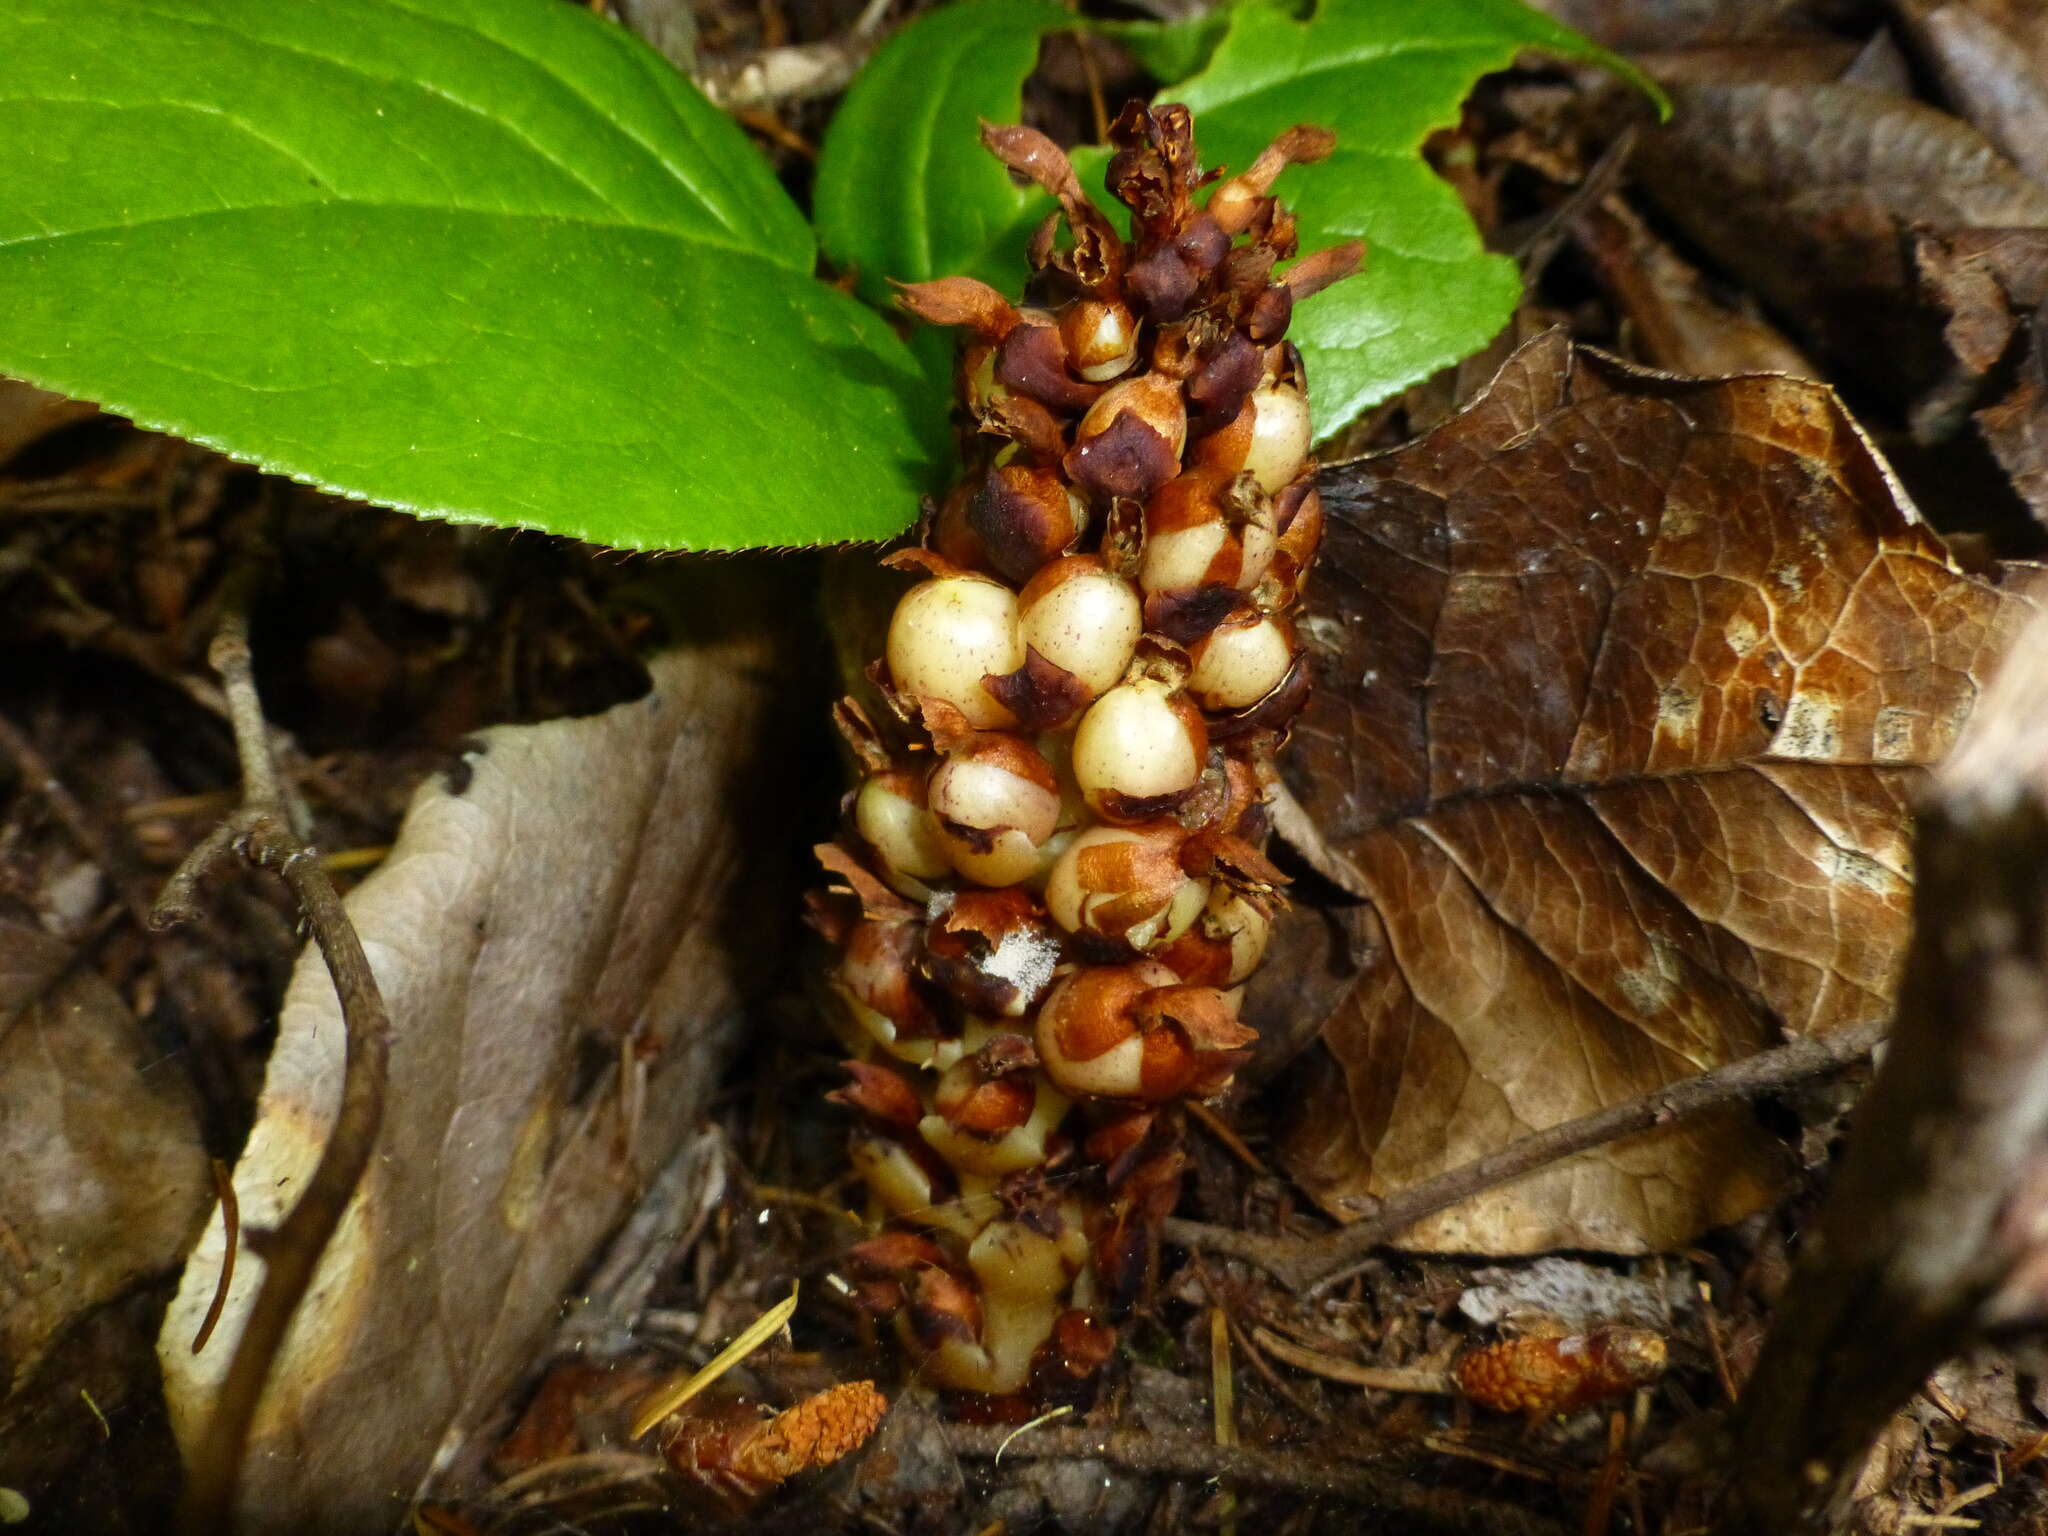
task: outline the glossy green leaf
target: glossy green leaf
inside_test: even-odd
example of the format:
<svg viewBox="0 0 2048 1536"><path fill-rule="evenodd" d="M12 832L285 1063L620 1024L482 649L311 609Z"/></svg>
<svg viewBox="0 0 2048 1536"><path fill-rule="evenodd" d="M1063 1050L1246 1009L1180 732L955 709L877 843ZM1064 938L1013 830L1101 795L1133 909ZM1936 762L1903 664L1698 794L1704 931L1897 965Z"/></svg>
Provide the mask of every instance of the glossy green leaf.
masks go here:
<svg viewBox="0 0 2048 1536"><path fill-rule="evenodd" d="M814 279L811 232L742 135L659 57L625 33L560 0L92 0L10 0L0 8L0 368L329 489L436 516L543 528L627 547L728 547L887 536L910 520L943 429L908 352L879 319Z"/></svg>
<svg viewBox="0 0 2048 1536"><path fill-rule="evenodd" d="M1598 62L1646 85L1628 65L1518 0L1326 0L1304 21L1278 0L1239 0L1227 32L1200 73L1160 93L1194 109L1204 163L1243 167L1275 135L1295 123L1322 124L1337 133L1337 151L1323 164L1289 169L1275 189L1296 211L1304 252L1360 236L1368 243L1365 271L1303 304L1290 331L1308 362L1319 435L1331 433L1379 401L1480 349L1509 318L1520 294L1519 276L1510 258L1488 253L1455 192L1432 172L1419 153L1428 134L1456 123L1462 103L1480 76L1509 66L1524 48Z"/></svg>
<svg viewBox="0 0 2048 1536"><path fill-rule="evenodd" d="M1051 205L1041 192L1017 186L979 142L980 121L1015 122L1020 114L1022 83L1035 66L1043 35L1076 22L1070 13L1048 0L961 0L916 18L884 46L857 78L834 117L822 146L814 194L815 218L827 256L856 274L858 291L878 305L890 301L889 283L966 273L1015 293L1025 274L1024 247L1033 224Z"/></svg>

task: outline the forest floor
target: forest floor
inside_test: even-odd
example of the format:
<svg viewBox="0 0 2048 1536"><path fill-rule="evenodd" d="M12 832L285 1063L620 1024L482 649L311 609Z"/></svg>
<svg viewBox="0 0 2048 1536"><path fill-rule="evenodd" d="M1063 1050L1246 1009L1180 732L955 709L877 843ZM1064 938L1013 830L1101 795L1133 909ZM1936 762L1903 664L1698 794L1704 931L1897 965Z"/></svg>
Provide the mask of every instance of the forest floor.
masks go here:
<svg viewBox="0 0 2048 1536"><path fill-rule="evenodd" d="M1456 1255L1404 1250L1397 1230L1334 1277L1265 1264L1206 1229L1312 1244L1337 1227L1295 1177L1303 1116L1327 1101L1247 1086L1196 1118L1178 1225L1099 1398L1040 1423L1000 1416L945 1432L892 1346L830 1278L862 1228L837 1105L840 1052L804 991L796 913L842 789L827 726L833 687L823 664L786 674L797 807L751 855L790 920L751 929L745 1035L703 1120L630 1216L639 1258L586 1272L637 1283L591 1289L415 1517L424 1532L788 1529L964 1532L1415 1529L1677 1535L1708 1530L1731 1468L1725 1430L1822 1203L1871 1066L1857 1052L1800 1061L1719 1104L1772 1144L1782 1176L1764 1208L1682 1239ZM303 928L283 885L243 871L211 878L200 921L165 933L144 921L166 880L238 800L236 739L208 651L226 613L243 612L283 774L344 893L378 869L419 786L461 771L479 731L596 714L648 691L645 657L672 632L666 592L695 573L816 593L831 556L625 557L549 537L440 525L331 499L84 408L0 380L0 1118L72 1079L72 1114L111 1116L96 1152L110 1211L142 1208L120 1190L178 1156L187 1188L167 1230L107 1258L78 1296L7 1297L13 1226L47 1169L1 1127L0 1361L36 1357L0 1404L0 1480L34 1530L159 1530L179 1478L153 1348L209 1185L191 1170L231 1164L249 1132ZM1831 385L1972 579L2002 580L2048 547L2048 382L2037 305L2048 285L2048 127L2048 31L2040 14L2003 6L1563 0L1549 8L1696 97L1660 131L1587 76L1537 65L1490 79L1433 153L1496 247L1524 261L1528 292L1510 332L1487 354L1386 404L1322 455L1328 463L1422 439L1471 402L1518 345L1553 329L1633 363L1694 379L1776 372ZM2026 1349L1972 1344L1890 1417L1860 1475L1853 1518L1863 1530L2048 1531L2048 1382ZM765 1492L733 1481L715 1448L693 1474L632 1448L626 1430L646 1391L741 1331L802 1280L793 1335L750 1356L717 1389L782 1409L869 1379L897 1401L877 1437L830 1469ZM1454 1372L1473 1350L1520 1338L1536 1352L1501 1369L1557 1370L1556 1338L1621 1327L1656 1334L1669 1362L1654 1379L1533 1415L1491 1409ZM769 49L864 50L853 8L827 0L708 0L695 14L699 71L725 80ZM8 1047L59 1002L132 1020L146 1065L185 1106L160 1126L92 1090L96 1046L67 1061ZM1068 142L1089 132L1090 103L1151 88L1113 44L1058 38L1026 95L1030 118ZM831 105L830 70L818 94L737 109L798 191ZM1292 950L1290 1050L1311 1052L1340 965ZM1995 66L1944 51L1941 11L2007 40ZM1356 908L1297 860L1302 907ZM821 657L827 622L796 605L786 622Z"/></svg>

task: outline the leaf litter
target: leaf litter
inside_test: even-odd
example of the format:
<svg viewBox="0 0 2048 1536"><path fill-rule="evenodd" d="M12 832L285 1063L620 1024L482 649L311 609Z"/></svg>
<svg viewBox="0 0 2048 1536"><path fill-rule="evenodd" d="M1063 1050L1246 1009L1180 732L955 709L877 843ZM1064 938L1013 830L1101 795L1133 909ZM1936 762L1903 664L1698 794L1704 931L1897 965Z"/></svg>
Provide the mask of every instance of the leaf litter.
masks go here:
<svg viewBox="0 0 2048 1536"><path fill-rule="evenodd" d="M1418 605L1416 547L1370 537L1372 514L1426 529L1431 496L1467 514L1433 577L1495 573L1451 606L1507 624L1506 638L1431 647L1435 629L1347 625L1340 597L1320 634L1357 683L1348 712L1441 707L1460 747L1438 781L1408 740L1410 797L1360 792L1353 773L1294 788L1348 868L1417 899L1365 903L1304 873L1290 930L1300 984L1262 999L1275 1040L1314 1041L1277 1088L1217 1106L1259 1165L1198 1136L1189 1216L1282 1235L1324 1230L1303 1189L1347 1217L1427 1168L1428 1131L1501 1134L1615 1100L1799 1029L1883 1012L1904 926L1906 792L1958 723L2031 574L1990 557L2040 553L2023 508L2038 402L2029 193L2000 167L2024 162L1980 108L1967 161L2005 201L1969 209L1893 196L1891 151L1958 142L1968 98L1944 86L1942 123L1870 102L1810 147L1819 156L1863 133L1872 184L1808 204L1787 190L1799 168L1753 193L1733 235L1688 226L1689 192L1647 152L1525 293L1516 335L1570 334L1643 363L1706 368L1716 323L1767 319L1792 334L1890 457L1903 491L1825 391L1778 381L1666 382L1539 340L1495 387L1411 448L1397 447L1442 415L1421 392L1380 412L1356 446L1395 453L1340 470L1350 578L1385 606ZM899 1384L831 1287L835 1256L857 1235L832 1181L826 1059L793 997L710 1112L727 1182L709 1210L643 1167L684 1217L640 1219L652 1278L613 1326L572 1335L635 1342L586 1365L511 1502L485 1459L548 1371L549 1347L529 1345L515 1386L447 1457L430 1514L484 1529L686 1521L660 1462L617 1449L637 1394L679 1365L696 1365L805 1276L791 1343L746 1361L717 1411L765 1418L872 1375L895 1404L866 1450L758 1505L758 1521L956 1530L988 1515L1086 1528L1259 1517L1349 1529L1349 1505L1285 1455L1336 1471L1382 1465L1485 1530L1507 1504L1541 1530L1603 1508L1604 1530L1702 1526L1715 1467L1692 1447L1701 1416L1747 1368L1821 1184L1816 1172L1853 1084L1810 1089L1587 1155L1593 1178L1563 1163L1441 1219L1528 1254L1605 1235L1645 1256L1475 1266L1423 1236L1310 1302L1233 1259L1172 1254L1118 1394L1085 1427L1018 1434L995 1469ZM406 791L472 725L513 712L476 703L507 679L591 674L590 628L559 605L499 630L512 662L447 670L425 659L456 631L469 658L504 592L557 557L482 537L437 551L394 523L365 539L359 513L290 492L303 530L286 539L291 581L340 548L355 589L271 633L280 715L316 742L333 701L392 745L302 762L315 812L351 847L389 843ZM84 648L95 665L163 692L127 730L147 745L137 861L159 870L204 823L153 806L225 782L194 679L208 592L260 488L237 474L163 526L152 490L205 472L115 428L59 422L6 474L15 628ZM1872 1463L1868 1510L2017 1529L2043 1508L2024 1453L2045 1424L2027 1374L1995 1359L1947 1368ZM1441 1374L1472 1348L1603 1321L1663 1329L1671 1362L1612 1456L1602 1408L1524 1429L1447 1400L1349 1384L1260 1349L1277 1336L1301 1358ZM1576 81L1539 70L1495 81L1438 157L1468 157L1503 229L1560 203L1600 143ZM1324 1111L1340 1050L1387 1054L1391 1013L1460 1001L1438 942L1511 965L1516 1031L1401 1077L1392 1107ZM1871 41L1785 5L1715 32L1694 7L1600 5L1605 39L1650 54L1711 43L1723 68L1787 40L1846 64ZM37 918L81 943L98 916L76 852L18 778L1 810ZM13 680L0 703L74 780L118 732L75 700ZM1209 1436L1213 1314L1228 1325L1242 1457L1227 1495L1163 1453ZM261 899L223 894L224 993L274 998L279 912ZM1642 827L1722 831L1693 866L1612 857L1610 820L1661 795ZM156 1016L160 957L114 922L88 958ZM1738 247L1744 236L1823 255L1793 300ZM1803 147L1756 92L1727 130L1758 135L1767 169ZM1677 581L1691 506L1737 576ZM1654 351L1652 316L1685 302L1702 315L1695 351ZM1857 326L1891 305L1910 343L1885 356ZM1745 624L1808 644L1735 662ZM244 1082L267 1045L257 1004L232 1057ZM1399 1003L1402 954L1428 956L1426 998ZM557 689L532 715L609 702L604 687ZM1639 505L1664 467L1651 533L1632 533L1616 509ZM140 584L112 529L133 529L159 574ZM1702 470L1676 442L1703 421L1719 460ZM1318 1135L1356 1186L1316 1178ZM609 1062L571 1051L572 1077L601 1083ZM1579 577L1607 588L1597 614L1567 595ZM1034 111L1086 116L1033 81ZM1536 136L1551 166L1505 141L1513 126ZM403 1279L379 1287L402 1326ZM1411 1038L1460 1039L1443 1017ZM1602 216L1624 236L1593 253ZM392 721L437 721L407 743ZM1675 592L1725 586L1721 606ZM444 1139L442 1180L465 1169ZM1706 900L1720 859L1726 903Z"/></svg>

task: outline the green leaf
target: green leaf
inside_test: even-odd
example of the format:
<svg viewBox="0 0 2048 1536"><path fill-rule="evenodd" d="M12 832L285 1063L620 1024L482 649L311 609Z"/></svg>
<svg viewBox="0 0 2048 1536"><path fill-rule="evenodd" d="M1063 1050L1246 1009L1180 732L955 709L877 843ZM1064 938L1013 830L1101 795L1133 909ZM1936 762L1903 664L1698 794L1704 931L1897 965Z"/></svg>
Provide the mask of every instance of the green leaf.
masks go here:
<svg viewBox="0 0 2048 1536"><path fill-rule="evenodd" d="M1327 436L1373 405L1479 349L1506 323L1520 295L1520 278L1510 258L1488 253L1455 192L1429 169L1419 152L1430 133L1456 123L1461 105L1479 76L1508 67L1524 48L1598 62L1657 95L1632 67L1517 0L1324 0L1306 21L1275 0L1238 0L1225 35L1200 73L1160 94L1194 109L1204 164L1244 167L1275 134L1296 123L1322 124L1337 133L1337 151L1323 164L1289 169L1275 189L1296 211L1305 253L1356 236L1368 242L1365 271L1301 305L1291 330L1308 363L1319 436Z"/></svg>
<svg viewBox="0 0 2048 1536"><path fill-rule="evenodd" d="M1171 23L1152 21L1109 21L1096 23L1096 30L1120 43L1147 72L1159 79L1173 81L1184 79L1203 68L1230 24L1230 7L1220 6L1183 22Z"/></svg>
<svg viewBox="0 0 2048 1536"><path fill-rule="evenodd" d="M979 121L1014 122L1020 115L1022 83L1036 65L1040 41L1047 32L1076 24L1073 15L1048 0L965 0L917 17L882 48L855 81L829 127L820 156L813 201L819 234L828 257L857 274L857 290L876 304L889 302L889 280L918 281L955 274L973 275L1015 294L1025 275L1025 244L1032 226L1052 204L1040 191L1018 187L979 142Z"/></svg>
<svg viewBox="0 0 2048 1536"><path fill-rule="evenodd" d="M561 0L93 0L10 0L0 8L0 368L326 488L435 516L543 528L626 547L730 547L888 536L909 521L944 431L908 351L877 317L813 279L814 242L801 217L739 131L642 43Z"/></svg>

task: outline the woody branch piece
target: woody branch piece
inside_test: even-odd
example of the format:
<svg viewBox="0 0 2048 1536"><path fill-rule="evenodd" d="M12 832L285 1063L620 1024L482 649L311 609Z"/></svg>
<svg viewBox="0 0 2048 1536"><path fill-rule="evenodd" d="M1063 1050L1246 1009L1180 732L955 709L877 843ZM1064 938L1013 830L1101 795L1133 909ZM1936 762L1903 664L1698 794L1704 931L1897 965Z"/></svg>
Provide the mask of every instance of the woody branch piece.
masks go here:
<svg viewBox="0 0 2048 1536"><path fill-rule="evenodd" d="M295 834L273 760L251 666L245 609L232 603L208 655L225 686L243 778L243 804L194 849L171 878L151 913L152 925L165 928L195 916L199 881L210 866L231 853L279 875L290 889L333 977L346 1029L346 1062L340 1105L324 1151L297 1204L277 1229L244 1233L250 1249L263 1259L266 1270L208 1424L190 1465L180 1524L192 1536L230 1530L237 1477L251 1425L286 1329L369 1162L383 1114L389 1043L389 1020L374 976L338 895L316 852Z"/></svg>
<svg viewBox="0 0 2048 1536"><path fill-rule="evenodd" d="M1562 1536L1562 1525L1507 1503L1424 1485L1384 1468L1366 1467L1296 1451L1242 1446L1221 1446L1197 1437L1082 1428L1009 1429L1005 1427L952 1425L946 1435L957 1456L986 1460L1096 1459L1137 1472L1204 1481L1226 1477L1240 1483L1288 1491L1303 1498L1369 1506L1386 1518L1388 1530L1455 1532L1468 1536Z"/></svg>
<svg viewBox="0 0 2048 1536"><path fill-rule="evenodd" d="M1843 1529L1862 1462L1886 1422L1939 1363L2000 1329L2048 1321L2048 615L2024 633L1922 811L1917 849L1916 936L1907 963L1892 1046L1853 1124L1846 1156L1735 1414L1731 1488L1717 1530L1721 1536L1773 1536Z"/></svg>
<svg viewBox="0 0 2048 1536"><path fill-rule="evenodd" d="M1164 1239L1179 1246L1254 1263L1291 1289L1312 1294L1330 1288L1357 1272L1375 1251L1430 1215L1589 1149L1720 1106L1759 1099L1849 1068L1866 1058L1890 1031L1890 1021L1878 1020L1791 1042L1521 1138L1500 1149L1392 1194L1355 1224L1314 1236L1294 1237L1244 1231L1178 1219L1165 1222Z"/></svg>

